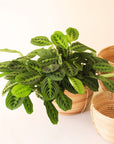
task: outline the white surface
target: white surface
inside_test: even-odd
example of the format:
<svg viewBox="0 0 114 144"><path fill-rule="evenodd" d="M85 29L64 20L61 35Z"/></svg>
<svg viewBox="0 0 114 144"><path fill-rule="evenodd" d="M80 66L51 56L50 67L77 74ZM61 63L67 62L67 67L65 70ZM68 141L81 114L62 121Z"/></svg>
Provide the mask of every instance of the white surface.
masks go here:
<svg viewBox="0 0 114 144"><path fill-rule="evenodd" d="M19 50L26 54L37 47L30 44L30 39L35 36L40 35L45 35L49 36L56 30L61 30L64 32L67 27L71 26L75 27L79 30L80 34L79 41L95 49L99 52L103 48L114 44L114 0L0 0L0 48L7 48ZM45 109L41 101L34 96L36 95L31 95L34 105L34 113L31 115L27 115L21 106L18 110L12 111L8 110L5 106L5 98L0 97L0 144L109 144L99 136L96 131L94 127L90 116L90 112L84 112L86 113L70 116L59 116L59 121L58 125L52 125L49 120L46 114ZM9 60L15 58L19 55L13 54L8 54L0 53L0 61ZM0 79L0 95L5 82L3 79Z"/></svg>

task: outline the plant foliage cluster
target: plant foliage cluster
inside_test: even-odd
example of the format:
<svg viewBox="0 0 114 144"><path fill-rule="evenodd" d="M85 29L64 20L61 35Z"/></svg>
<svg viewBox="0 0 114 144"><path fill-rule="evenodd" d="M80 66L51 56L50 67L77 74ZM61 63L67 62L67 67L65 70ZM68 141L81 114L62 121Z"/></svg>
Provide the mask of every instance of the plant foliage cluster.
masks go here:
<svg viewBox="0 0 114 144"><path fill-rule="evenodd" d="M102 81L109 91L114 92L114 82L110 80L103 76L98 75L98 72L102 72L104 73L111 72L114 68L107 62L109 61L96 57L96 51L93 49L77 41L79 34L78 30L74 28L69 27L66 31L66 35L59 31L55 31L51 36L51 41L45 36L38 36L31 39L31 44L42 47L46 46L46 48L39 48L32 51L25 56L22 56L22 53L12 50L5 49L1 49L0 51L15 52L20 53L21 57L10 61L0 62L0 73L1 71L0 77L3 77L8 80L8 81L2 92L2 96L3 95L7 94L6 101L6 107L12 110L16 109L22 105L23 105L27 113L30 114L33 112L33 105L29 95L35 91L37 97L41 98L44 102L48 116L53 124L57 124L58 120L58 112L52 103L54 99L58 105L62 110L66 111L72 108L72 100L64 94L64 90L66 89L72 93L77 94L75 93L84 94L85 90L84 86L87 85L90 89L97 92L99 87L98 80ZM38 60L33 60L35 56L39 56Z"/></svg>

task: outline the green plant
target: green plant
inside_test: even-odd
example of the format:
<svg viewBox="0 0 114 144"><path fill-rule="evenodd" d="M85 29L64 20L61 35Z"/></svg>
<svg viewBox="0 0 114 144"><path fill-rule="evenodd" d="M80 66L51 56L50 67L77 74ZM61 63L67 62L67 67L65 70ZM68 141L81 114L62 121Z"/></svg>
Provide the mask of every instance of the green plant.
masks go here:
<svg viewBox="0 0 114 144"><path fill-rule="evenodd" d="M104 84L109 90L109 91L114 92L114 82L106 78L114 76L114 74L107 74L99 75L99 72L111 72L114 68L107 62L109 61L96 57L96 51L93 49L77 41L79 34L79 32L74 28L69 27L66 31L66 35L59 31L54 32L51 36L51 41L45 36L38 36L31 39L31 44L38 46L47 46L44 48L36 49L24 56L19 52L15 50L3 49L0 50L2 52L11 52L20 54L21 57L14 60L3 62L0 63L0 73L1 71L0 77L3 77L8 80L6 85L3 90L2 95L5 95L7 92L6 103L6 107L12 110L19 108L23 104L26 111L30 115L33 111L33 105L30 99L29 95L34 92L38 98L41 98L44 102L45 108L46 106L47 113L50 119L53 124L57 124L58 120L58 112L52 103L54 99L59 107L65 111L66 111L72 108L72 100L64 94L64 90L66 89L72 93L76 93L83 94L85 90L84 86L87 85L90 89L94 91L98 91L99 85L97 80L101 80ZM33 60L36 56L40 56L37 60Z"/></svg>

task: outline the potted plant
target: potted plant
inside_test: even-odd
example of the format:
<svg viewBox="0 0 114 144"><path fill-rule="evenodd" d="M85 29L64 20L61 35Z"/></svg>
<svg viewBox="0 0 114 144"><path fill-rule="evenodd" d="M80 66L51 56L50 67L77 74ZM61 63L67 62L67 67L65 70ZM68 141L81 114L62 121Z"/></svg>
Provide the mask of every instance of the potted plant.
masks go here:
<svg viewBox="0 0 114 144"><path fill-rule="evenodd" d="M37 96L43 100L47 111L48 116L53 124L57 124L58 120L58 112L53 103L54 99L58 106L64 111L70 110L72 107L72 100L63 92L66 90L74 94L81 94L77 96L79 96L85 93L85 86L86 86L93 91L98 91L99 86L98 83L98 78L102 81L109 91L114 92L114 83L110 80L100 75L99 77L98 72L109 72L113 70L113 67L105 60L101 58L96 57L95 50L77 41L79 34L79 32L74 28L69 27L66 31L66 35L59 31L54 32L51 36L51 41L45 36L38 36L31 39L31 44L42 47L43 46L47 46L44 48L36 49L24 56L20 52L12 50L5 49L1 49L0 51L15 52L19 53L21 57L13 60L0 63L0 70L2 73L0 74L1 78L3 75L8 81L6 85L3 90L2 95L7 93L6 102L6 107L12 110L19 107L23 104L26 111L30 115L33 111L33 105L29 97L32 92L35 92ZM35 57L39 55L39 58Z"/></svg>

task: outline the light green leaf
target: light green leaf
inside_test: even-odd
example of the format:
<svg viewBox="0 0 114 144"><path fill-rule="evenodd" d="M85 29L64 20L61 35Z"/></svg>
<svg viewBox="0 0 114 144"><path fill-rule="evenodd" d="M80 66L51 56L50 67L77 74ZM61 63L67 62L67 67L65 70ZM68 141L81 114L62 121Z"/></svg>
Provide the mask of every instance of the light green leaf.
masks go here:
<svg viewBox="0 0 114 144"><path fill-rule="evenodd" d="M70 77L68 78L70 82L76 91L80 94L84 94L85 93L85 89L83 84L79 79L72 77Z"/></svg>
<svg viewBox="0 0 114 144"><path fill-rule="evenodd" d="M74 51L81 52L88 50L95 52L97 52L95 50L79 42L74 42L76 43L72 43L70 47L70 50Z"/></svg>
<svg viewBox="0 0 114 144"><path fill-rule="evenodd" d="M24 98L23 104L25 109L28 114L31 114L33 111L33 106L32 102L29 97L30 96L28 96Z"/></svg>
<svg viewBox="0 0 114 144"><path fill-rule="evenodd" d="M47 46L52 44L46 36L39 36L32 38L31 41L32 44L38 46Z"/></svg>
<svg viewBox="0 0 114 144"><path fill-rule="evenodd" d="M18 53L22 58L23 54L19 51L13 50L5 48L6 49L0 49L0 52L4 52L13 53Z"/></svg>
<svg viewBox="0 0 114 144"><path fill-rule="evenodd" d="M17 97L25 97L29 95L31 93L32 89L29 85L18 84L14 86L11 91L13 95L15 95Z"/></svg>
<svg viewBox="0 0 114 144"><path fill-rule="evenodd" d="M50 120L53 124L57 124L58 122L58 112L54 106L50 101L44 101L44 105L45 105L48 116Z"/></svg>
<svg viewBox="0 0 114 144"><path fill-rule="evenodd" d="M70 27L66 30L68 40L71 42L77 40L79 36L79 33L77 29Z"/></svg>
<svg viewBox="0 0 114 144"><path fill-rule="evenodd" d="M2 96L4 96L5 95L8 90L9 92L9 88L10 89L15 85L18 83L14 81L8 81L5 86L2 92Z"/></svg>
<svg viewBox="0 0 114 144"><path fill-rule="evenodd" d="M56 33L55 31L53 35L51 35L51 39L53 43L54 43L56 47L59 47L64 49L68 49L68 42L66 37L62 32L58 31L56 31Z"/></svg>
<svg viewBox="0 0 114 144"><path fill-rule="evenodd" d="M5 76L9 74L11 72L4 72L0 74L0 78Z"/></svg>
<svg viewBox="0 0 114 144"><path fill-rule="evenodd" d="M10 90L6 98L6 105L8 109L12 110L16 109L21 106L24 100L24 98L19 98L15 96L11 93L11 92Z"/></svg>

